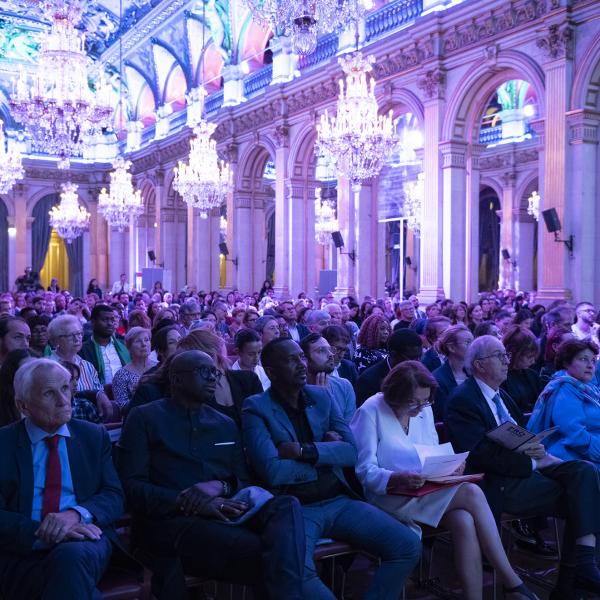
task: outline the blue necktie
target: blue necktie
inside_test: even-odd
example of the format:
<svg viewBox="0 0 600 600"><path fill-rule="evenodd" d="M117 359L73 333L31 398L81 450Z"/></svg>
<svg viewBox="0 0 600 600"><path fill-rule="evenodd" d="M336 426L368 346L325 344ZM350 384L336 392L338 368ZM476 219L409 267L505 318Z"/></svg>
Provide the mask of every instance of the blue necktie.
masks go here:
<svg viewBox="0 0 600 600"><path fill-rule="evenodd" d="M492 400L496 407L499 421L501 425L506 422L513 422L514 424L514 419L510 415L506 409L501 401L500 394L496 393Z"/></svg>

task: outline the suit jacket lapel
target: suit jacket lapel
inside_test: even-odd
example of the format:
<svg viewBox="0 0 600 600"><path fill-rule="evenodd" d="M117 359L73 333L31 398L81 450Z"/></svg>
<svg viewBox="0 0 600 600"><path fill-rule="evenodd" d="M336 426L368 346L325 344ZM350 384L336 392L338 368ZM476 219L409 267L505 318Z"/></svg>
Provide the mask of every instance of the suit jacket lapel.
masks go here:
<svg viewBox="0 0 600 600"><path fill-rule="evenodd" d="M480 388L474 378L472 378L471 383L475 393L480 402L485 420L486 421L486 425L490 430L498 426L495 418L493 413Z"/></svg>
<svg viewBox="0 0 600 600"><path fill-rule="evenodd" d="M285 411L276 400L273 399L271 395L269 390L264 393L268 395L271 405L273 412L274 417L277 422L288 432L294 441L297 441L297 437L294 428Z"/></svg>
<svg viewBox="0 0 600 600"><path fill-rule="evenodd" d="M31 442L27 433L23 419L19 425L17 445L17 459L20 481L19 506L19 512L24 515L31 517L33 496L33 462L31 446Z"/></svg>
<svg viewBox="0 0 600 600"><path fill-rule="evenodd" d="M81 482L86 475L85 472L85 468L82 461L83 454L80 440L70 425L68 425L71 436L66 438L67 452L69 460L69 464L74 491L76 499L79 501L80 495L78 486L78 482Z"/></svg>
<svg viewBox="0 0 600 600"><path fill-rule="evenodd" d="M310 390L305 387L304 392L307 400L305 412L308 421L313 434L313 440L316 442L321 442L324 432L322 429L321 421L319 418L319 409L315 398Z"/></svg>

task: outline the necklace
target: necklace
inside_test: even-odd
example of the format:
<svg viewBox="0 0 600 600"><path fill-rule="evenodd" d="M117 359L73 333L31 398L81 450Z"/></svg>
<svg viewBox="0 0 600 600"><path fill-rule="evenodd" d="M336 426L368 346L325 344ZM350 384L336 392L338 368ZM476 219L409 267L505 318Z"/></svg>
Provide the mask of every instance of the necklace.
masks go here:
<svg viewBox="0 0 600 600"><path fill-rule="evenodd" d="M406 425L401 422L401 425L406 435L408 435L409 431L409 429L410 421L407 421Z"/></svg>

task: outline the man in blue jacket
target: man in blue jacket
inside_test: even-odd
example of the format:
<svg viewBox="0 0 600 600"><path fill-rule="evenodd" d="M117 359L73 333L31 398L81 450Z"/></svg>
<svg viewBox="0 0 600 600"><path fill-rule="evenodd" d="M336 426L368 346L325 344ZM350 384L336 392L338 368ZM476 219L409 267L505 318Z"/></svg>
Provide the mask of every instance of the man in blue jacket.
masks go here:
<svg viewBox="0 0 600 600"><path fill-rule="evenodd" d="M335 597L317 576L313 556L317 541L325 536L345 541L380 558L382 562L367 591L366 600L398 600L404 583L420 557L419 538L404 525L375 507L359 500L349 486L343 474L343 468L355 465L357 453L353 436L341 415L338 406L327 391L317 386L306 385L307 373L306 359L300 346L291 339L278 338L266 345L261 356L261 361L273 384L269 390L246 400L242 416L246 452L251 465L263 484L276 494L285 493L296 497L302 505L306 535L306 554L304 570L304 597L313 600L331 600Z"/></svg>

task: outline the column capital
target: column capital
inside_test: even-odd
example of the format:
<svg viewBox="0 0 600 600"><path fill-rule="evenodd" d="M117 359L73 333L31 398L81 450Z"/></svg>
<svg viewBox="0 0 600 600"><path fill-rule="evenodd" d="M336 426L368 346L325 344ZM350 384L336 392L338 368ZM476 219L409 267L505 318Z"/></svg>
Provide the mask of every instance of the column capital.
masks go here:
<svg viewBox="0 0 600 600"><path fill-rule="evenodd" d="M439 144L439 149L442 155L442 168L449 168L453 167L458 168L465 168L466 164L466 158L468 143L461 141L451 140Z"/></svg>
<svg viewBox="0 0 600 600"><path fill-rule="evenodd" d="M506 188L514 188L517 180L517 174L514 170L512 171L507 171L500 175L500 178L505 189Z"/></svg>
<svg viewBox="0 0 600 600"><path fill-rule="evenodd" d="M569 126L569 140L571 144L599 144L598 131L600 124L600 112L582 109L567 113L567 122Z"/></svg>
<svg viewBox="0 0 600 600"><path fill-rule="evenodd" d="M289 128L286 122L276 125L273 131L273 135L276 142L278 148L289 148Z"/></svg>
<svg viewBox="0 0 600 600"><path fill-rule="evenodd" d="M295 179L287 179L285 182L286 187L286 191L289 198L304 198L305 182L301 180Z"/></svg>
<svg viewBox="0 0 600 600"><path fill-rule="evenodd" d="M417 80L417 87L425 93L428 100L443 100L445 96L446 76L446 71L442 66L437 66L432 69L425 72L420 75Z"/></svg>
<svg viewBox="0 0 600 600"><path fill-rule="evenodd" d="M226 161L233 165L237 165L238 161L238 156L239 146L236 142L231 142L224 147L223 153Z"/></svg>
<svg viewBox="0 0 600 600"><path fill-rule="evenodd" d="M234 192L233 197L233 203L234 209L241 209L245 208L250 209L252 205L252 198L251 194L246 194L242 193Z"/></svg>
<svg viewBox="0 0 600 600"><path fill-rule="evenodd" d="M536 41L536 45L544 52L545 56L548 61L561 60L559 59L570 60L573 58L574 37L574 28L568 23L552 24L546 29L542 31Z"/></svg>

